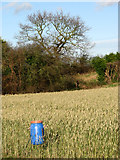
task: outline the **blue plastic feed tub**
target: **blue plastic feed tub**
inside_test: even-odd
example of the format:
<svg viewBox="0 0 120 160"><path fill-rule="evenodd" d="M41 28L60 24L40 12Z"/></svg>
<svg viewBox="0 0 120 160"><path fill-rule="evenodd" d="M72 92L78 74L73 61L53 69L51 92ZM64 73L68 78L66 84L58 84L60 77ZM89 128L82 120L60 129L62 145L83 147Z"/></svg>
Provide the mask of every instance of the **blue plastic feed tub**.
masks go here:
<svg viewBox="0 0 120 160"><path fill-rule="evenodd" d="M44 137L44 130L43 126L42 121L31 121L30 131L31 143L31 144L36 145L43 144L44 142L43 135Z"/></svg>

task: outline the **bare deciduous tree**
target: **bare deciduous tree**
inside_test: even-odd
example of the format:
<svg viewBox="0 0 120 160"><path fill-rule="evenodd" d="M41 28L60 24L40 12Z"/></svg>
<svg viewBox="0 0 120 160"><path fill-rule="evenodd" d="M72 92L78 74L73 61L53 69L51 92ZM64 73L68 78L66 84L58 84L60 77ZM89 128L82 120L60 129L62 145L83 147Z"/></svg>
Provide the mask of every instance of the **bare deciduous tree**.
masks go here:
<svg viewBox="0 0 120 160"><path fill-rule="evenodd" d="M81 17L70 17L68 13L68 15L64 15L62 10L59 14L58 11L56 14L44 12L42 13L38 12L37 14L33 14L28 16L28 22L30 23L23 25L24 24L20 24L20 28L21 28L20 34L17 38L19 39L19 43L25 42L27 43L31 42L35 42L41 45L45 51L49 54L53 54L54 55L59 56L67 54L74 54L77 48L78 49L79 49L81 53L85 52L90 46L91 48L91 46L86 37L85 33L89 30L88 27L86 27L84 23L80 18Z"/></svg>

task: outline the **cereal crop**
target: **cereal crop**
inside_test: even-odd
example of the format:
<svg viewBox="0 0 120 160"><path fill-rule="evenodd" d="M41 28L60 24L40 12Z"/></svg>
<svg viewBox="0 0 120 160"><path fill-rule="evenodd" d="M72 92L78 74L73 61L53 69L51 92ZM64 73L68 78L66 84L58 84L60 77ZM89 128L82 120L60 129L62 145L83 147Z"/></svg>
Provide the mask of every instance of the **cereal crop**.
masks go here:
<svg viewBox="0 0 120 160"><path fill-rule="evenodd" d="M86 90L66 91L62 92L44 93L28 94L10 95L6 95L2 96L2 145L2 156L12 158L10 157L17 158L117 158L118 156L118 87L112 87L108 88L103 88ZM45 130L45 144L33 146L31 143L27 143L30 138L30 132L28 129L30 126L30 122L34 120L43 120L43 125L46 125Z"/></svg>

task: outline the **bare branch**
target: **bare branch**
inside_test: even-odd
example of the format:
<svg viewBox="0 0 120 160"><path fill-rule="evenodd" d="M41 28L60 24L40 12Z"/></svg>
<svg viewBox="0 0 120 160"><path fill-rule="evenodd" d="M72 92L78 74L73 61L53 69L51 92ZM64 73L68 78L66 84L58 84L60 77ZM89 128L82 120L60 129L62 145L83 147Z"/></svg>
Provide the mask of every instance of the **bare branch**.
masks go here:
<svg viewBox="0 0 120 160"><path fill-rule="evenodd" d="M80 18L81 17L70 17L68 13L68 15L64 15L63 12L62 10L59 14L58 12L55 14L49 13L49 14L46 12L41 13L39 12L36 14L32 14L28 16L28 20L29 24L25 24L25 25L20 24L20 28L21 28L19 39L22 41L29 43L30 41L38 43L46 50L48 54L57 54L61 55L69 52L70 53L75 52L75 49L80 49L80 47L82 52L83 49L87 49L90 47L90 43L88 43L88 41L85 35L85 33L89 30L88 27L86 27L84 23Z"/></svg>

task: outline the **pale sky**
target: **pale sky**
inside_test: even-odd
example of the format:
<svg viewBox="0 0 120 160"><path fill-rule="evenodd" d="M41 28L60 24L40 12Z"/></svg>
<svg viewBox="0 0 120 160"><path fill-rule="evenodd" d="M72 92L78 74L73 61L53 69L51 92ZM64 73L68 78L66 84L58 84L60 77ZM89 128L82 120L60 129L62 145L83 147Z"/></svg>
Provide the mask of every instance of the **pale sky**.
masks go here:
<svg viewBox="0 0 120 160"><path fill-rule="evenodd" d="M39 9L42 13L45 10L49 12L54 12L58 11L62 9L64 13L69 13L71 17L72 16L80 16L87 26L91 28L89 32L87 34L88 37L91 42L95 43L95 44L94 48L89 51L91 56L98 55L103 55L108 54L111 52L117 53L118 49L118 5L117 1L113 0L114 1L107 0L103 2L102 0L97 0L93 2L89 1L85 2L79 1L75 2L60 1L62 2L53 1L55 2L42 2L38 1L34 2L30 1L31 0L25 2L23 1L7 1L3 0L0 7L0 12L2 12L2 20L0 25L2 26L2 31L0 32L0 36L5 40L9 42L14 46L18 45L17 44L17 39L16 41L15 37L19 32L20 28L19 25L20 23L25 24L28 22L26 20L28 15L32 13L36 13Z"/></svg>

